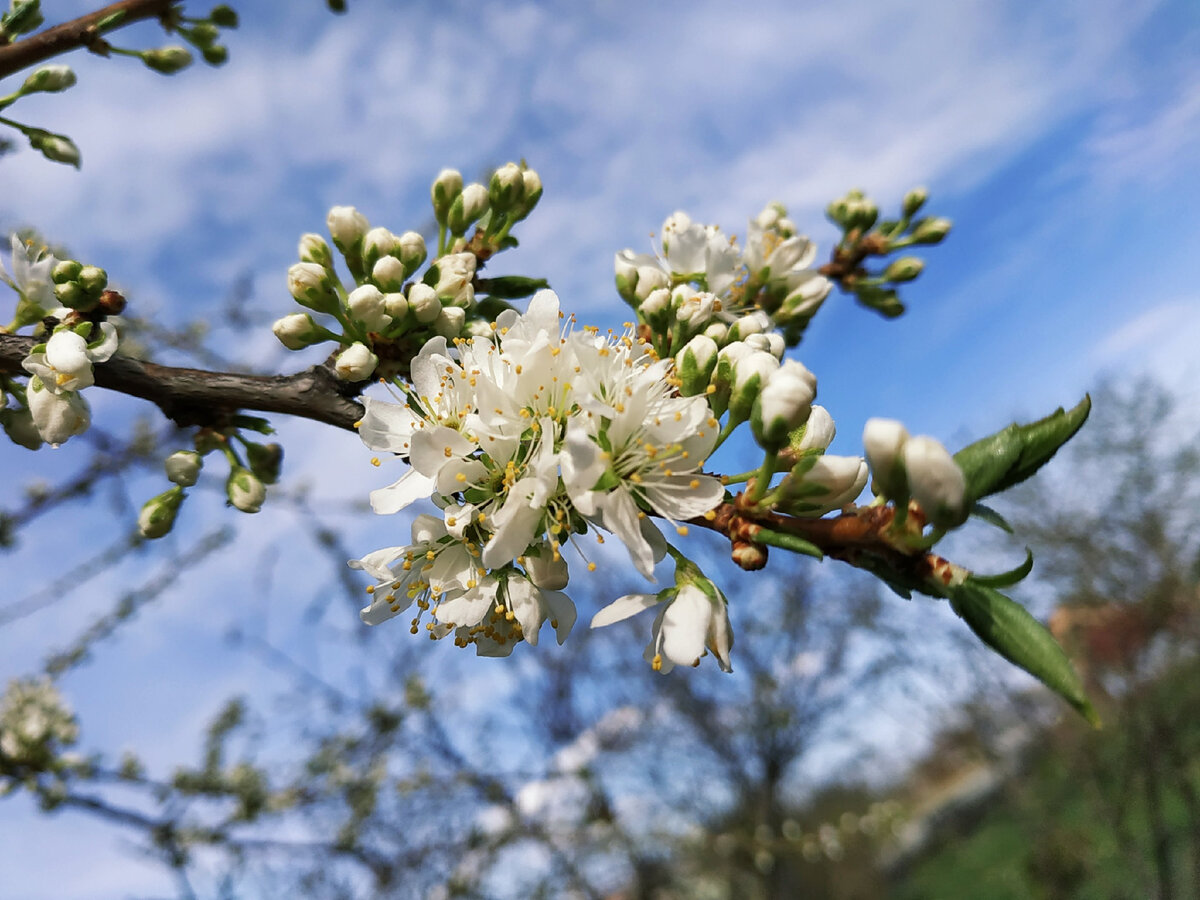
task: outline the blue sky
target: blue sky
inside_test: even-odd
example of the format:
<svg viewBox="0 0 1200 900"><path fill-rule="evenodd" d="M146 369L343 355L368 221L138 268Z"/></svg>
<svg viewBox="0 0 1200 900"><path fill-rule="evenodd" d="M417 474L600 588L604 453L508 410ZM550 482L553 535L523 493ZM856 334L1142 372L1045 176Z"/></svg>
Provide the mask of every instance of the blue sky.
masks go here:
<svg viewBox="0 0 1200 900"><path fill-rule="evenodd" d="M30 224L107 270L137 310L177 322L213 309L239 275L250 273L258 301L290 312L283 279L301 232L322 229L328 206L349 203L396 232L426 225L430 178L445 165L471 175L521 156L540 172L547 190L538 211L518 232L522 248L497 260L496 270L546 276L580 320L611 326L626 318L612 286L611 255L627 245L643 251L664 218L677 208L736 233L770 199L787 203L793 219L827 251L834 233L819 212L830 199L857 185L891 208L913 184L929 185L932 211L955 219L955 230L908 293L909 315L886 323L840 296L828 303L797 355L820 377L820 398L839 422L836 452L858 453L862 422L871 415L894 416L955 446L1011 420L1073 403L1099 379L1152 371L1178 390L1196 412L1200 299L1193 277L1200 193L1200 7L1188 2L746 4L736 13L728 3L392 3L351 0L350 14L334 18L316 1L246 4L227 67L159 78L132 61L70 56L81 84L66 94L31 98L11 109L19 119L73 135L84 154L81 172L47 164L27 151L0 161L0 228ZM332 576L290 585L277 569L271 590L248 589L226 558L186 576L137 628L67 688L97 745L152 744L164 763L188 752L220 697L259 685L264 674L221 641L227 627L254 619L284 641L301 633L294 616ZM0 630L0 677L27 672L156 565L146 556L95 580L88 592ZM310 424L279 422L289 448L288 478L310 482L318 499L358 500L381 479L354 438ZM110 894L158 883L118 855L112 838L73 818L47 822L19 803L5 802L0 824L28 829L29 847L0 841L0 872L23 869L77 828L76 857L112 880ZM31 594L42 576L31 551L45 542L84 540L114 513L100 504L42 523L24 537L27 554L0 557L10 598ZM84 463L87 453L69 445L56 452L0 447L0 503L12 505L27 477L49 478ZM289 514L267 512L239 532L239 554L280 546L281 562L307 555ZM266 331L223 335L231 355L249 355L288 370L314 360L283 353ZM347 543L362 551L403 539L401 523L346 516L341 521ZM191 500L180 544L221 520L218 497ZM138 405L96 393L96 420L126 421ZM87 3L45 3L50 22L87 11ZM147 687L150 716L130 712L129 692ZM94 896L97 882L82 880L53 896ZM135 31L148 46L157 36L147 25ZM356 627L339 606L337 627Z"/></svg>

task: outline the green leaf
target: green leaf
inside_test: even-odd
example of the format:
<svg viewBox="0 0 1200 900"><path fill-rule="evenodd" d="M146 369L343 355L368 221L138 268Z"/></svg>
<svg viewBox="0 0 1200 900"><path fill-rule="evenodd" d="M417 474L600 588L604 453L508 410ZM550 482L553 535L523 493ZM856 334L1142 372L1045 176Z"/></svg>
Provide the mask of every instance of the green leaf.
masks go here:
<svg viewBox="0 0 1200 900"><path fill-rule="evenodd" d="M975 503L969 510L971 515L1009 534L1014 534L1014 530L1010 524L1002 515L992 508L980 503Z"/></svg>
<svg viewBox="0 0 1200 900"><path fill-rule="evenodd" d="M1087 418L1091 407L1090 395L1068 412L1060 408L1046 418L1024 425L1014 424L959 451L954 457L966 478L968 499L973 501L1007 489L1027 479L1052 458L1056 451L1077 432Z"/></svg>
<svg viewBox="0 0 1200 900"><path fill-rule="evenodd" d="M1011 586L1022 580L1031 572L1033 565L1033 553L1026 547L1026 559L1022 564L1006 572L995 575L987 576L973 574L970 579L973 583L995 588L1002 588Z"/></svg>
<svg viewBox="0 0 1200 900"><path fill-rule="evenodd" d="M965 582L949 590L950 605L981 640L1002 656L1032 675L1063 698L1092 724L1098 726L1100 721L1084 692L1081 681L1064 652L1050 632L1023 607L1004 595L971 577Z"/></svg>
<svg viewBox="0 0 1200 900"><path fill-rule="evenodd" d="M549 283L545 279L533 278L522 276L502 276L488 279L479 279L477 291L505 300L520 299L530 296L537 291L548 287Z"/></svg>

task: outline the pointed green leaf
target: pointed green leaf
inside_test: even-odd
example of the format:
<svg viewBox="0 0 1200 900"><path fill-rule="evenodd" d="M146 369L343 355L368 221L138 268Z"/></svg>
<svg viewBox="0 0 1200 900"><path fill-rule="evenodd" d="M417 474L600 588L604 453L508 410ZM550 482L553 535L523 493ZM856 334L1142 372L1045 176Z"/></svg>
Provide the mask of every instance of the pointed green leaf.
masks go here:
<svg viewBox="0 0 1200 900"><path fill-rule="evenodd" d="M479 279L477 291L505 300L520 299L530 296L537 291L548 287L549 283L544 279L526 277L515 276L503 276L487 279Z"/></svg>
<svg viewBox="0 0 1200 900"><path fill-rule="evenodd" d="M1061 647L1047 629L1019 604L990 587L970 579L949 591L949 599L953 609L982 641L1002 656L1029 673L1061 696L1094 725L1099 725L1099 720L1084 691L1081 681Z"/></svg>
<svg viewBox="0 0 1200 900"><path fill-rule="evenodd" d="M994 588L1003 588L1011 586L1022 580L1031 572L1033 565L1033 553L1026 547L1026 559L1022 564L1006 572L989 576L973 574L970 579L974 583Z"/></svg>
<svg viewBox="0 0 1200 900"><path fill-rule="evenodd" d="M1090 395L1068 412L1060 408L1053 414L1039 421L1023 425L1014 424L959 451L954 458L966 477L968 498L976 500L1007 489L1025 480L1051 459L1057 450L1078 431L1088 416L1091 406Z"/></svg>
<svg viewBox="0 0 1200 900"><path fill-rule="evenodd" d="M1002 515L992 508L980 503L975 503L970 509L970 515L971 515L1009 534L1014 534L1014 530L1010 524Z"/></svg>

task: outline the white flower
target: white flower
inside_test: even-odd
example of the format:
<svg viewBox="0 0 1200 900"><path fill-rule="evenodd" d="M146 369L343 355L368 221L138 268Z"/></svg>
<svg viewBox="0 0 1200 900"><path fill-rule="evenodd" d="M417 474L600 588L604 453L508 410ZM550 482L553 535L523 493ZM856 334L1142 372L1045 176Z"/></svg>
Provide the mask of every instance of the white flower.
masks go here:
<svg viewBox="0 0 1200 900"><path fill-rule="evenodd" d="M863 458L829 455L822 455L814 458L800 477L786 479L784 485L787 510L791 514L807 516L820 516L832 510L839 509L857 498L866 484L868 473L867 463Z"/></svg>
<svg viewBox="0 0 1200 900"><path fill-rule="evenodd" d="M453 306L468 307L472 304L474 297L472 282L476 266L476 256L472 253L447 254L437 261L438 281L435 287L435 292L440 299Z"/></svg>
<svg viewBox="0 0 1200 900"><path fill-rule="evenodd" d="M365 345L360 342L354 342L337 357L334 368L336 375L343 380L352 382L365 380L371 376L378 364L378 357Z"/></svg>
<svg viewBox="0 0 1200 900"><path fill-rule="evenodd" d="M261 508L266 496L266 488L262 481L247 469L241 466L233 466L226 483L226 493L230 504L240 511L248 513L257 513Z"/></svg>
<svg viewBox="0 0 1200 900"><path fill-rule="evenodd" d="M273 332L277 338L287 349L298 350L310 345L318 337L316 331L316 324L309 314L299 313L294 313L285 316L275 321L272 327Z"/></svg>
<svg viewBox="0 0 1200 900"><path fill-rule="evenodd" d="M50 390L36 374L28 383L27 399L34 426L44 441L56 448L72 436L83 433L90 426L90 411L86 400L78 392L63 390L57 392Z"/></svg>
<svg viewBox="0 0 1200 900"><path fill-rule="evenodd" d="M801 452L812 449L819 449L823 451L829 447L836 435L836 427L832 417L826 408L820 405L813 405L801 439L794 447L797 452Z"/></svg>
<svg viewBox="0 0 1200 900"><path fill-rule="evenodd" d="M22 361L23 368L31 374L39 376L47 389L55 393L63 391L77 391L94 384L93 363L108 361L117 348L118 339L115 327L108 322L99 324L100 338L91 346L84 337L69 329L61 329L52 334L43 352L31 353Z"/></svg>
<svg viewBox="0 0 1200 900"><path fill-rule="evenodd" d="M809 416L816 393L816 379L806 367L793 360L788 360L770 374L754 402L751 419L752 429L755 437L766 450L777 450L787 443L791 432L805 423Z"/></svg>
<svg viewBox="0 0 1200 900"><path fill-rule="evenodd" d="M906 497L907 481L904 470L903 449L909 438L908 430L897 419L871 418L864 424L863 441L866 457L873 475L875 493L893 499Z"/></svg>
<svg viewBox="0 0 1200 900"><path fill-rule="evenodd" d="M0 264L0 278L8 283L29 301L45 307L57 306L51 274L56 261L54 257L43 248L35 249L32 243L26 246L14 232L11 238L13 276L10 280Z"/></svg>
<svg viewBox="0 0 1200 900"><path fill-rule="evenodd" d="M182 450L174 452L164 460L165 471L169 480L178 485L185 487L195 485L203 463L199 452Z"/></svg>
<svg viewBox="0 0 1200 900"><path fill-rule="evenodd" d="M655 605L662 605L654 622L651 639L646 648L645 657L657 671L667 673L676 665L697 665L707 648L712 651L723 671L732 671L729 655L733 640L725 597L713 583L707 582L708 591L693 582L686 582L676 588L670 588L657 594L634 594L623 596L599 611L592 619L591 628L602 627L620 621Z"/></svg>

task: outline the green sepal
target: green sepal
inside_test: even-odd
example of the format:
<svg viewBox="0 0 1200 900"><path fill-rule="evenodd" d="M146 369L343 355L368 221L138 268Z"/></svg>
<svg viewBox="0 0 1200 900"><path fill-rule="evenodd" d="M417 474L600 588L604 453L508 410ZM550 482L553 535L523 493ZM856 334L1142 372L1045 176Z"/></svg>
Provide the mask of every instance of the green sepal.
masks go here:
<svg viewBox="0 0 1200 900"><path fill-rule="evenodd" d="M980 503L974 503L969 510L970 515L975 517L1009 534L1014 534L1014 530L1010 523L999 513L992 508Z"/></svg>
<svg viewBox="0 0 1200 900"><path fill-rule="evenodd" d="M1022 580L1033 570L1033 553L1026 547L1026 558L1022 564L1006 572L988 576L974 574L969 578L974 583L993 588L1005 588L1016 584Z"/></svg>
<svg viewBox="0 0 1200 900"><path fill-rule="evenodd" d="M544 279L521 276L502 276L494 278L479 279L477 290L490 296L506 300L521 299L530 296L537 291L549 287L548 281Z"/></svg>
<svg viewBox="0 0 1200 900"><path fill-rule="evenodd" d="M1098 727L1099 719L1084 691L1082 683L1063 650L1048 630L1023 607L1006 596L972 578L968 578L965 582L947 590L952 609L982 641L1006 659L1032 675L1064 699L1090 723Z"/></svg>
<svg viewBox="0 0 1200 900"><path fill-rule="evenodd" d="M1052 458L1056 451L1075 434L1087 419L1091 406L1090 395L1085 395L1084 399L1070 411L1060 408L1046 418L1024 425L1014 424L959 451L953 456L966 478L968 503L1005 490L1027 479Z"/></svg>

